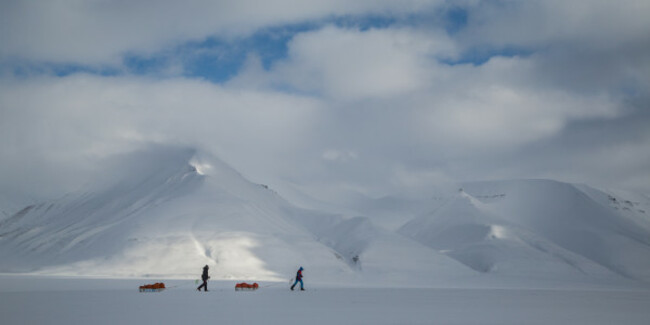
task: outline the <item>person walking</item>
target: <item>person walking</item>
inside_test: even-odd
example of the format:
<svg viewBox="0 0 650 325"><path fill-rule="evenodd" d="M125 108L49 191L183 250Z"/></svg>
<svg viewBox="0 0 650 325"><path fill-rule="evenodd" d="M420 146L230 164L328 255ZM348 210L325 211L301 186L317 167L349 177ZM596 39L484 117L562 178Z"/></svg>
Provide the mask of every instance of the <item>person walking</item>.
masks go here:
<svg viewBox="0 0 650 325"><path fill-rule="evenodd" d="M304 286L302 279L303 275L302 276L303 267L300 267L296 275L294 284L291 287L292 292L297 283L300 282L301 290L301 291L305 291Z"/></svg>
<svg viewBox="0 0 650 325"><path fill-rule="evenodd" d="M201 277L203 282L203 284L198 287L197 290L201 292L201 288L204 288L205 293L206 292L208 291L207 286L207 282L210 277L208 274L209 265L205 265L203 268L203 272Z"/></svg>

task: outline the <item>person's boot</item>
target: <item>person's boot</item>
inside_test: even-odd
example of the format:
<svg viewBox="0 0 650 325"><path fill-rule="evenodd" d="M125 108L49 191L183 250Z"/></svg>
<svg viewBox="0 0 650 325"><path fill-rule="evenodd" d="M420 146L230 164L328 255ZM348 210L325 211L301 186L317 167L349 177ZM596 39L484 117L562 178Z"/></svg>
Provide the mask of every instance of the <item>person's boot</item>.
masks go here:
<svg viewBox="0 0 650 325"><path fill-rule="evenodd" d="M294 285L292 285L290 289L291 289L292 292L294 289Z"/></svg>
<svg viewBox="0 0 650 325"><path fill-rule="evenodd" d="M301 291L305 291L305 289L303 288L301 288Z"/></svg>

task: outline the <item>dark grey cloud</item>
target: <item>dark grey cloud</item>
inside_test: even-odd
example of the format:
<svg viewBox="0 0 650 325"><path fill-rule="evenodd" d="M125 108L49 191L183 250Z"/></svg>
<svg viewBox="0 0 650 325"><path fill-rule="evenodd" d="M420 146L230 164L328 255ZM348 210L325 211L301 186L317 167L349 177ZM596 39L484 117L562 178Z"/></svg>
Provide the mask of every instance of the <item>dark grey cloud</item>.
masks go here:
<svg viewBox="0 0 650 325"><path fill-rule="evenodd" d="M586 183L602 187L617 187L647 192L650 177L642 171L650 169L650 131L648 127L650 120L649 98L646 96L629 103L626 113L617 118L604 120L598 119L573 122L560 133L548 139L531 144L510 154L508 158L498 162L510 171L516 171L519 175L563 179L569 181ZM503 161L510 162L503 165Z"/></svg>

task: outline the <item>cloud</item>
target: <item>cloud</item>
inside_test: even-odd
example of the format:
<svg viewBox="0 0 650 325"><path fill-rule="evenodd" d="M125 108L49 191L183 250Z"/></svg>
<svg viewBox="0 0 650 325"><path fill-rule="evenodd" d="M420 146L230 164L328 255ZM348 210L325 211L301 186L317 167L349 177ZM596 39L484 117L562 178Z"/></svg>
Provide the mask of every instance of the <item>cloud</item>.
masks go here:
<svg viewBox="0 0 650 325"><path fill-rule="evenodd" d="M451 6L448 2L340 1L284 1L251 4L247 2L164 3L154 6L144 2L3 2L2 7L0 60L11 72L11 60L121 66L126 54L169 51L170 73L140 75L87 73L16 75L7 72L0 80L0 182L4 187L51 193L74 189L98 171L96 161L153 142L197 147L215 154L255 181L272 185L288 182L321 198L336 197L337 191L348 189L374 196L397 193L422 194L436 185L461 180L540 177L650 189L645 178L648 162L647 114L650 78L645 2L521 1L465 1L454 4L467 12L467 21L448 34L443 23L425 21L445 16L435 13ZM286 30L286 54L268 57L257 48L243 49L242 68L220 85L189 75L179 78L178 63L194 57L176 57L175 47L217 36L237 45L240 37L271 26L311 22L310 28ZM351 17L352 22L360 16L379 15L394 18L396 22L363 27L354 23L336 23L334 17ZM488 53L479 60L462 60L478 53ZM510 46L524 51L505 51Z"/></svg>
<svg viewBox="0 0 650 325"><path fill-rule="evenodd" d="M353 100L371 98L386 98L416 91L428 86L428 76L435 67L429 56L447 52L453 50L453 43L442 34L433 35L421 34L416 31L400 29L373 29L364 31L327 26L321 29L296 35L289 44L289 59L274 66L272 73L277 75L284 82L303 91L312 91L337 100Z"/></svg>
<svg viewBox="0 0 650 325"><path fill-rule="evenodd" d="M549 178L589 184L602 187L615 187L648 191L648 179L645 172L650 166L650 130L646 127L650 119L650 113L647 109L648 97L637 99L627 104L626 112L617 118L605 119L578 120L571 122L560 132L548 138L533 143L500 157L496 157L484 162L486 170L496 171L493 177L522 177L522 175L533 175L540 178Z"/></svg>
<svg viewBox="0 0 650 325"><path fill-rule="evenodd" d="M580 43L590 49L597 48L615 48L619 45L644 39L650 24L645 18L650 6L646 0L626 0L614 2L603 0L576 0L572 1L550 0L510 1L479 1L472 5L464 6L468 11L468 22L460 37L470 44L504 45L511 44L537 47L559 42Z"/></svg>
<svg viewBox="0 0 650 325"><path fill-rule="evenodd" d="M490 50L495 51L510 48L525 49L530 52L535 52L543 66L539 77L550 83L582 91L601 91L605 88L616 89L622 83L636 91L647 89L650 84L650 70L647 55L650 50L650 41L647 36L650 24L646 13L650 11L650 3L642 0L629 0L613 2L604 0L591 1L587 0L567 1L554 0L542 1L482 1L466 6L468 20L466 26L455 36L461 53Z"/></svg>
<svg viewBox="0 0 650 325"><path fill-rule="evenodd" d="M186 145L218 153L235 165L247 171L254 164L261 173L270 173L269 168L279 167L277 158L260 165L261 158L279 155L289 158L291 153L299 150L309 138L309 129L321 104L315 99L268 92L232 90L202 81L179 78L162 80L132 77L107 77L79 74L63 78L47 77L39 79L5 81L0 89L0 105L2 116L0 123L2 169L1 174L8 184L18 183L30 187L38 182L51 183L53 187L72 189L96 171L91 166L102 158L131 150L149 142Z"/></svg>
<svg viewBox="0 0 650 325"><path fill-rule="evenodd" d="M503 148L511 148L557 134L573 119L614 118L620 111L618 99L604 94L588 95L575 93L559 87L541 87L535 83L539 72L535 58L526 59L516 58L495 58L480 67L468 66L449 73L447 78L438 82L446 85L440 89L431 89L435 96L430 96L426 102L433 108L420 120L429 124L439 137L449 135L457 140L445 140L472 148L480 147Z"/></svg>
<svg viewBox="0 0 650 325"><path fill-rule="evenodd" d="M351 117L340 111L363 109L373 123L363 123L354 128L354 133L387 133L404 142L419 141L454 151L462 151L479 147L486 149L510 148L556 134L570 121L575 119L616 117L620 110L620 99L607 93L583 94L559 87L538 82L544 65L538 57L496 57L481 65L449 65L438 59L455 51L450 38L438 33L421 33L417 31L401 29L373 29L365 31L328 26L322 29L298 34L289 44L289 57L266 70L253 58L241 76L250 82L237 83L280 88L287 84L294 88L320 97L331 105L333 125L347 125L341 119Z"/></svg>
<svg viewBox="0 0 650 325"><path fill-rule="evenodd" d="M423 1L415 0L398 3L391 1L360 1L322 0L312 1L280 0L259 2L250 0L236 1L221 1L193 0L181 2L173 1L100 1L55 0L51 1L3 1L0 8L0 41L3 45L0 49L0 59L7 59L64 63L78 63L86 65L120 65L123 55L131 53L146 55L182 43L202 40L209 37L231 38L251 33L258 29L276 25L299 23L335 16L362 14L412 12L436 3L441 0Z"/></svg>
<svg viewBox="0 0 650 325"><path fill-rule="evenodd" d="M560 79L587 67L565 65L558 76L560 68L550 69L549 62L561 60L546 52L524 56L495 56L482 65L467 64L449 65L438 58L454 51L453 45L436 47L431 44L446 44L429 35L402 29L363 30L331 27L299 34L289 45L289 58L266 70L257 64L248 77L270 87L286 84L321 97L329 107L321 136L328 139L321 140L334 147L346 147L360 153L358 165L374 165L373 169L360 170L354 164L339 168L336 172L349 181L361 180L372 183L370 174L395 175L402 163L414 169L427 168L422 174L447 172L446 178L464 179L470 174L479 179L494 177L538 177L549 175L541 165L537 171L529 169L525 172L504 172L492 157L522 151L528 146L542 142L553 141L576 123L586 121L612 122L629 114L626 101L627 94L619 90L617 82L611 80L604 84L595 84L585 89L582 84L568 85ZM399 67L399 73L387 73L385 78L380 77L387 63ZM584 147L595 151L603 135L597 135ZM414 43L404 42L394 47L396 38L401 40L418 39ZM357 57L359 48L374 49ZM402 80L410 80L409 87L400 87ZM565 174L554 172L561 179L568 179ZM334 134L327 138L325 129ZM396 57L409 58L404 60L392 60ZM395 35L408 32L408 37ZM391 50L400 54L391 56ZM557 171L566 167L555 166ZM639 155L637 161L644 161Z"/></svg>

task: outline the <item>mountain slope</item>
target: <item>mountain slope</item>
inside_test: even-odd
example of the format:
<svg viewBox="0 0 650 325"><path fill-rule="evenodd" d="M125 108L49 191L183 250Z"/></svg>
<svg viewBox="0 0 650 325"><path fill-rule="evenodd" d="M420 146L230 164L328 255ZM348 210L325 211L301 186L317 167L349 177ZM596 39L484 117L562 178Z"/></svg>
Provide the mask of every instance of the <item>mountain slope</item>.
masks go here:
<svg viewBox="0 0 650 325"><path fill-rule="evenodd" d="M195 277L203 264L211 265L212 279L280 280L289 278L300 264L305 267L307 276L322 282L356 281L365 284L374 277L388 283L408 283L402 274L415 274L424 279L431 272L440 276L425 282L431 284L443 281L446 275L473 276L473 272L455 261L400 236L377 228L365 218L348 218L296 208L265 186L249 182L220 160L190 149L158 147L147 151L116 158L103 177L83 191L52 202L29 206L0 223L0 272L36 272L52 274L118 276ZM410 251L428 250L418 258L410 258ZM378 254L379 247L391 247L391 254Z"/></svg>
<svg viewBox="0 0 650 325"><path fill-rule="evenodd" d="M598 190L589 189L591 196L585 193L588 188L560 182L541 180L483 182L464 184L462 192L443 207L413 220L402 227L399 232L441 252L481 272L510 275L525 274L531 276L536 273L545 276L556 277L605 279L619 277L646 281L650 281L650 231L636 222L593 199Z"/></svg>
<svg viewBox="0 0 650 325"><path fill-rule="evenodd" d="M629 284L631 280L650 281L650 224L646 215L647 197L622 193L607 193L587 187L551 181L484 182L464 184L464 190L447 200L438 197L432 202L416 202L414 209L430 209L407 223L396 232L375 225L375 221L388 226L412 212L399 201L398 206L376 207L384 212L379 219L372 217L349 217L295 207L266 186L249 182L235 170L215 157L187 148L153 147L147 150L112 158L102 167L103 173L81 190L57 200L30 205L0 221L0 272L23 272L78 276L197 278L202 266L208 264L213 279L264 280L288 280L299 266L304 266L307 282L384 286L458 286L604 284ZM390 210L400 214L390 221Z"/></svg>

